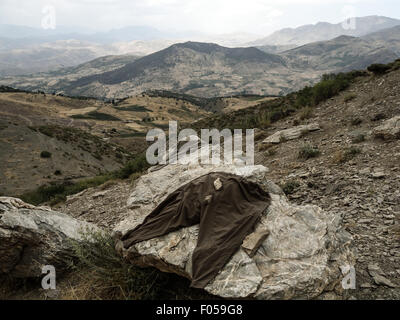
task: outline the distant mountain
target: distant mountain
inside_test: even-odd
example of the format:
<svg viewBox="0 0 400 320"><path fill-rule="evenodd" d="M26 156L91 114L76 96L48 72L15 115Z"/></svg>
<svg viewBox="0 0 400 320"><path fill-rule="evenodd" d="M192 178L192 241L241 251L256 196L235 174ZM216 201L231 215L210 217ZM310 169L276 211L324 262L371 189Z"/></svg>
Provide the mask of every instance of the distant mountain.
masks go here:
<svg viewBox="0 0 400 320"><path fill-rule="evenodd" d="M46 29L14 25L0 25L0 38L19 39L24 39L33 38L37 41L51 41L73 39L83 41L87 41L109 43L122 41L145 40L151 40L164 38L174 36L173 34L162 32L155 28L144 26L132 26L100 32L96 32L78 27L71 28L59 26L55 29Z"/></svg>
<svg viewBox="0 0 400 320"><path fill-rule="evenodd" d="M112 55L127 55L142 56L150 54L163 49L171 45L176 42L165 40L153 40L145 41L137 40L129 42L120 42L109 45L75 40L62 40L53 42L37 44L30 44L20 39L15 39L0 38L0 77L23 75L34 73L53 71L67 67L73 67L100 57Z"/></svg>
<svg viewBox="0 0 400 320"><path fill-rule="evenodd" d="M342 26L346 26L346 22L335 24L324 22L320 22L314 25L306 25L296 28L286 28L275 32L269 36L250 43L249 45L257 46L274 45L293 45L298 46L313 42L330 40L342 35L359 37L385 29L400 25L400 20L390 18L381 16L368 16L355 18L355 28L345 28Z"/></svg>
<svg viewBox="0 0 400 320"><path fill-rule="evenodd" d="M13 49L0 51L0 76L9 76L51 71L57 70L61 68L75 66L102 56L119 53L116 49L110 46L102 46L90 43L73 40L68 40L64 41L59 41L51 43L45 43L41 45L35 45L20 49ZM1 38L0 43L2 43Z"/></svg>
<svg viewBox="0 0 400 320"><path fill-rule="evenodd" d="M283 89L288 87L288 81L292 81L292 86L302 85L303 77L294 75L293 71L289 70L284 59L277 55L266 53L256 48L228 48L210 43L187 42L173 45L165 49L138 59L114 70L81 77L75 80L71 78L74 72L70 72L68 76L57 72L49 74L42 74L35 77L23 77L3 79L0 83L9 83L21 88L38 89L49 91L62 91L69 95L75 95L114 98L119 98L155 89L172 91L207 97L231 95L244 93L275 94L282 93ZM109 62L104 62L105 67Z"/></svg>

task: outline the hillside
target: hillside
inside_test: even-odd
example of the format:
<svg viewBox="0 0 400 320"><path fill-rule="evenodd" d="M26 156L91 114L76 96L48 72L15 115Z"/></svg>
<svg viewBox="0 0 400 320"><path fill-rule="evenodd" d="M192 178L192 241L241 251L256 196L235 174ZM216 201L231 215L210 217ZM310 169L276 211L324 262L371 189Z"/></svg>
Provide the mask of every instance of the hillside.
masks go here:
<svg viewBox="0 0 400 320"><path fill-rule="evenodd" d="M379 42L368 39L345 36L341 36L332 40L312 43L293 49L283 52L282 54L294 68L302 68L307 69L320 70L325 72L330 71L338 72L356 70L362 69L374 63L388 63L399 57L398 50L400 47L400 40L390 46L385 40ZM390 29L380 33L383 34L392 34L393 31ZM396 46L397 50L391 50Z"/></svg>
<svg viewBox="0 0 400 320"><path fill-rule="evenodd" d="M400 55L400 26L397 26L392 28L369 34L363 37L363 39L370 42L374 42L377 45L388 48L394 52L398 55Z"/></svg>
<svg viewBox="0 0 400 320"><path fill-rule="evenodd" d="M14 92L1 92L0 97L0 146L2 150L0 154L0 194L17 196L46 184L72 182L85 178L96 176L122 168L129 160L146 148L145 134L150 128L168 128L168 120L175 120L181 123L190 122L208 114L189 102L172 98L154 97L143 95L132 97L114 105L91 99L79 99L36 93ZM2 88L1 91L14 91L9 88ZM25 177L35 177L29 180Z"/></svg>
<svg viewBox="0 0 400 320"><path fill-rule="evenodd" d="M350 299L399 299L400 272L398 268L400 260L398 245L400 237L400 178L400 144L398 139L383 140L373 134L373 130L395 116L399 116L400 97L399 93L400 71L397 67L383 76L362 73L355 77L347 89L313 107L303 107L271 123L258 123L256 131L256 163L269 167L269 178L279 183L290 200L299 205L316 205L341 217L346 231L354 237L354 245L357 252L356 273L357 288L349 293ZM95 188L89 190L83 195L73 196L64 204L58 205L55 209L109 228L117 224L126 211L126 203L131 191L129 182L123 182L101 188L102 196L93 200L100 190ZM290 96L283 100L260 104L258 107L232 112L224 117L224 122L220 126L235 126L243 120L243 113L256 118L262 110L267 111L274 105L281 106L294 98ZM317 123L321 129L308 134L304 133L296 139L290 140L281 139L279 143L272 145L262 143L265 138L284 129L292 129L296 126ZM220 116L215 115L202 122L217 126ZM329 292L321 299L341 299L335 292ZM118 198L118 207L112 204ZM91 206L94 200L98 206Z"/></svg>

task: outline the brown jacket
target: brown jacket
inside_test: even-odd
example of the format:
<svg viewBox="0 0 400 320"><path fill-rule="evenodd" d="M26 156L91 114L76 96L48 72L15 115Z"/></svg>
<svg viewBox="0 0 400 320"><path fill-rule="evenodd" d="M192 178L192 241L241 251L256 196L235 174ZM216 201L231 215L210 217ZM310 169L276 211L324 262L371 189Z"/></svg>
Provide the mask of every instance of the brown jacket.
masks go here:
<svg viewBox="0 0 400 320"><path fill-rule="evenodd" d="M123 244L126 249L136 243L158 237L181 228L199 224L199 232L197 245L192 254L192 287L203 288L212 280L230 259L234 253L238 250L244 239L253 230L256 223L270 202L270 195L256 184L236 175L225 173L210 173L196 179L174 191L147 216L142 224L131 230L122 238Z"/></svg>

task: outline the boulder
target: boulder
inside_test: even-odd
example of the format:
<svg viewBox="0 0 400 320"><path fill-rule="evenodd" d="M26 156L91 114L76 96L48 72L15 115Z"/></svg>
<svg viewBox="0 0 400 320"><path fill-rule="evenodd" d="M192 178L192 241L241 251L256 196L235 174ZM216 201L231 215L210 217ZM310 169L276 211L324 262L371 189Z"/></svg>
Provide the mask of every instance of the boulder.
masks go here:
<svg viewBox="0 0 400 320"><path fill-rule="evenodd" d="M311 124L295 126L295 127L275 132L274 134L266 138L262 143L265 144L278 144L284 141L297 139L303 135L307 134L309 132L320 130L320 127L318 123L311 123Z"/></svg>
<svg viewBox="0 0 400 320"><path fill-rule="evenodd" d="M88 231L98 231L99 229L93 225L86 222L79 221L65 214L53 211L45 207L37 207L24 203L21 199L6 197L0 197L0 274L7 274L13 277L37 277L42 276L42 267L45 265L53 265L56 269L57 273L62 272L67 267L67 261L71 256L71 240L81 240L83 232Z"/></svg>
<svg viewBox="0 0 400 320"><path fill-rule="evenodd" d="M400 139L400 116L397 116L385 121L382 125L374 128L373 131L374 136L385 140L396 139Z"/></svg>
<svg viewBox="0 0 400 320"><path fill-rule="evenodd" d="M264 213L254 232L245 239L243 244L219 273L205 288L207 292L221 297L232 298L277 299L308 299L317 297L324 292L334 291L341 295L342 267L355 264L351 246L351 235L341 228L341 217L325 211L315 205L298 206L290 203L280 188L268 179L268 170L264 166L224 165L215 166L194 164L174 165L169 164L150 172L137 179L128 202L130 213L128 217L117 225L114 231L117 242L116 248L122 256L133 264L140 266L153 266L162 271L174 273L190 279L192 267L191 256L197 242L198 225L184 228L160 237L138 243L125 249L119 239L129 230L135 227L172 191L200 176L212 172L227 172L243 176L259 185L271 194L272 203Z"/></svg>

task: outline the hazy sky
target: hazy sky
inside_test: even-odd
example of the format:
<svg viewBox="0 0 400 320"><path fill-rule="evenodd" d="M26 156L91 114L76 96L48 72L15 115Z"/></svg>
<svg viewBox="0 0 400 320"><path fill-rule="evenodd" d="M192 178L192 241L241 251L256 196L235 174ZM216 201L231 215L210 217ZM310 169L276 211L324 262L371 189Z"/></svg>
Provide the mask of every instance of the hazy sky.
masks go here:
<svg viewBox="0 0 400 320"><path fill-rule="evenodd" d="M342 21L350 15L356 16L377 15L383 15L395 18L400 18L400 0L271 0L0 0L0 24L14 24L40 27L44 15L42 11L48 5L55 7L57 25L68 26L76 26L98 30L105 30L127 26L141 25L154 27L164 31L184 31L191 30L215 34L239 32L247 32L266 35L278 29L323 21L335 23Z"/></svg>

